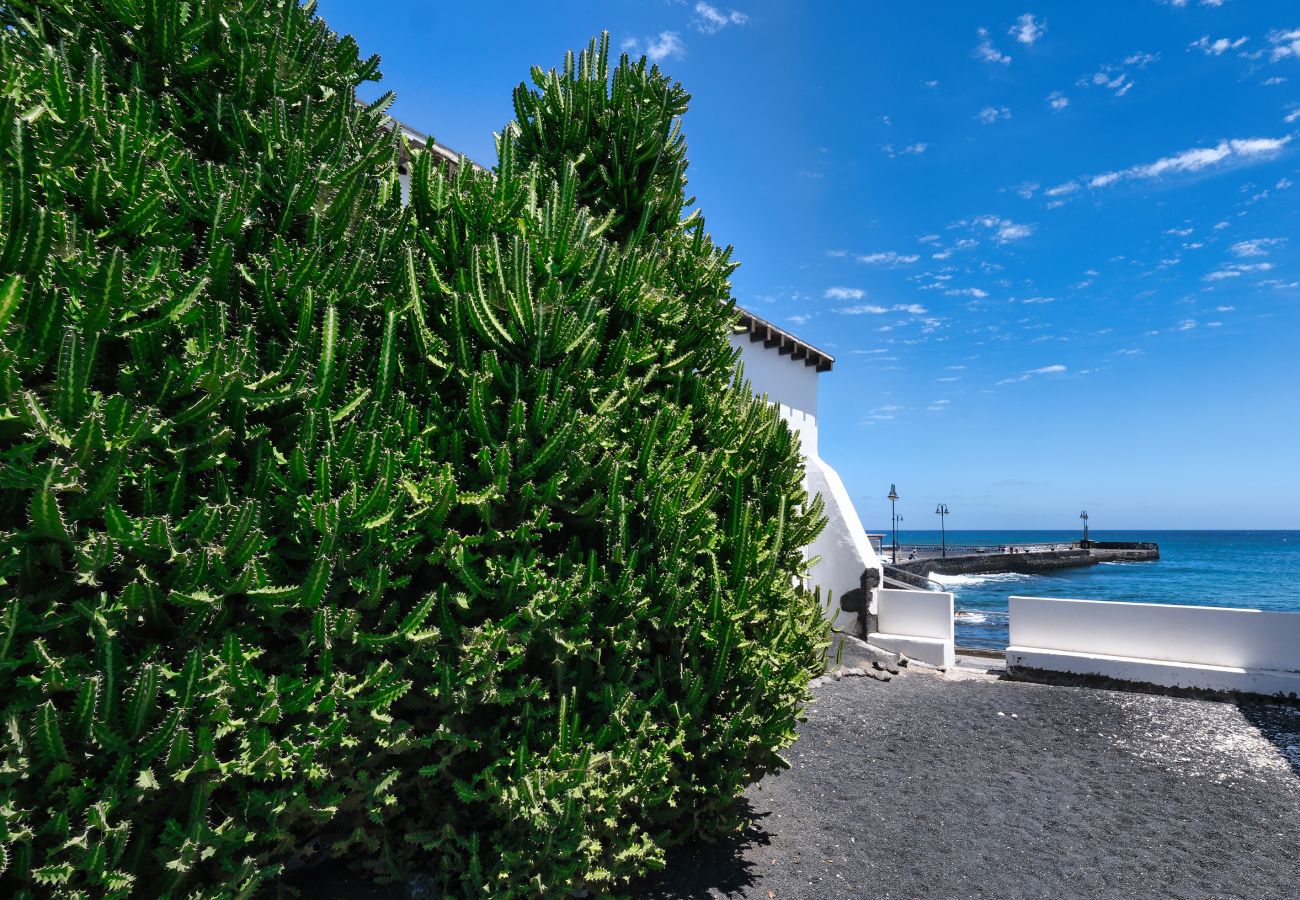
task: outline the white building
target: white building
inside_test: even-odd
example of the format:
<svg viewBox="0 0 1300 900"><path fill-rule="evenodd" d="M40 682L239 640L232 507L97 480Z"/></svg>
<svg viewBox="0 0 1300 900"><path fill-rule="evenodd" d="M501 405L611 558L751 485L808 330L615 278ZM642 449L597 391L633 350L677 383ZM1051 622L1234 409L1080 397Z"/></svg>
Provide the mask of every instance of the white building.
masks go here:
<svg viewBox="0 0 1300 900"><path fill-rule="evenodd" d="M845 612L839 602L851 591L859 591L865 570L875 570L874 585L881 585L881 563L837 472L818 455L817 396L819 374L832 370L835 358L751 313L742 309L737 331L730 338L733 345L740 348L744 375L754 390L778 404L783 417L799 435L806 464L806 487L809 495L822 494L828 524L816 541L805 550L809 558L819 558L812 570L812 586L820 588L824 599L829 595L832 602L829 614L836 625L855 635L859 633L858 612ZM451 166L458 165L459 155L402 123L395 123L410 145L437 154ZM399 171L404 201L409 195L409 173L404 165ZM874 613L875 596L867 598Z"/></svg>
<svg viewBox="0 0 1300 900"><path fill-rule="evenodd" d="M778 404L782 415L800 437L806 468L806 487L810 495L822 494L828 525L805 553L819 558L812 571L813 585L821 588L824 597L830 591L832 602L830 613L836 625L856 635L858 624L857 612L844 612L839 602L848 592L859 589L864 571L872 568L878 574L873 583L881 584L881 564L837 471L819 455L817 418L818 408L818 382L820 374L831 371L835 358L744 309L737 330L731 337L732 344L740 349L744 375L755 392Z"/></svg>

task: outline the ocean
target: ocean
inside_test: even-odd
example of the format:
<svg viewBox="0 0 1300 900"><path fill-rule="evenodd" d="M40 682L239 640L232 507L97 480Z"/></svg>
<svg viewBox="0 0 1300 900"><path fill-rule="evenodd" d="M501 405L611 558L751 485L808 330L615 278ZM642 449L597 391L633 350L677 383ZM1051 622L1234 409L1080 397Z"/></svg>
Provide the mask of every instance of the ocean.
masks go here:
<svg viewBox="0 0 1300 900"><path fill-rule="evenodd" d="M1092 531L1089 537L1099 541L1156 541L1162 558L1155 562L1109 563L1039 575L1010 574L929 576L952 592L957 613L956 640L958 647L1002 649L1007 645L1007 598L1018 595L1300 611L1300 531ZM992 545L1078 541L1080 531L949 531L947 545ZM940 544L939 531L898 531L900 551L910 544Z"/></svg>

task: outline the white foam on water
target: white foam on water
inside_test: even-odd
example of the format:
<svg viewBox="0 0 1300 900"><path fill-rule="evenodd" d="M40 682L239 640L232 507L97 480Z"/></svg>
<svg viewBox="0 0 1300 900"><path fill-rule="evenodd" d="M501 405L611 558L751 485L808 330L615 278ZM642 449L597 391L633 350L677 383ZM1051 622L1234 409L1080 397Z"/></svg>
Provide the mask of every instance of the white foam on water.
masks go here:
<svg viewBox="0 0 1300 900"><path fill-rule="evenodd" d="M946 587L954 587L978 585L1001 582L1010 582L1027 580L1035 577L1034 575L1018 573L962 574L947 575L932 572L927 575L928 580L936 582Z"/></svg>

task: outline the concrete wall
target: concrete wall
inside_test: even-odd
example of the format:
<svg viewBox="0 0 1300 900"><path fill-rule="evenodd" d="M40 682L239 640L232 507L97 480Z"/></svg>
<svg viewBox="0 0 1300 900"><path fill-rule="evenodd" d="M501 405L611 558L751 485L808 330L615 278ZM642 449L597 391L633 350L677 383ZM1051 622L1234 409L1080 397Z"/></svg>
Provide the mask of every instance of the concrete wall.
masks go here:
<svg viewBox="0 0 1300 900"><path fill-rule="evenodd" d="M953 665L955 648L954 602L953 593L886 589L876 591L877 600L878 630L867 637L870 643L943 668Z"/></svg>
<svg viewBox="0 0 1300 900"><path fill-rule="evenodd" d="M810 495L822 494L828 525L805 553L821 558L812 571L813 584L821 587L824 599L828 591L833 601L829 615L837 626L857 635L858 615L840 610L839 599L848 592L859 588L864 570L868 568L880 569L880 563L839 474L818 454L817 409L817 373L815 368L750 340L747 333L731 335L731 343L740 349L744 375L756 393L764 394L779 405L781 415L800 436L806 467L806 488Z"/></svg>
<svg viewBox="0 0 1300 900"><path fill-rule="evenodd" d="M1041 670L1100 676L1164 686L1253 693L1293 695L1300 691L1300 614L1249 609L1024 597L1010 597L1010 644L1007 651L1008 669Z"/></svg>

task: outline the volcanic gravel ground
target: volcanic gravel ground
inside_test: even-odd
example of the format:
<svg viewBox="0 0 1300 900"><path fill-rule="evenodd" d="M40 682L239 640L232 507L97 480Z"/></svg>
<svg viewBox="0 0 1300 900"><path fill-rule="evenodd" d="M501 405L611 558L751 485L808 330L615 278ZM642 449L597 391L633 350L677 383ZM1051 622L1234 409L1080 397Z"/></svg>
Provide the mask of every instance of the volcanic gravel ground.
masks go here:
<svg viewBox="0 0 1300 900"><path fill-rule="evenodd" d="M914 667L888 683L852 677L822 684L797 743L786 754L792 769L764 780L746 793L750 824L735 840L678 851L660 876L637 886L641 898L729 897L786 900L797 898L1300 898L1300 710L1267 704L1242 704L1003 680L969 659L946 676Z"/></svg>

